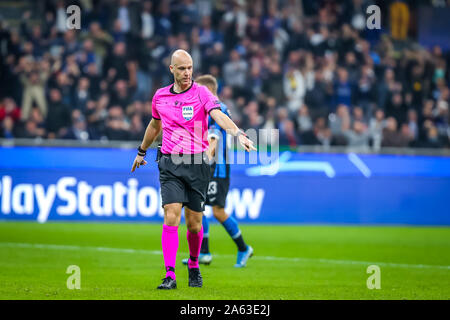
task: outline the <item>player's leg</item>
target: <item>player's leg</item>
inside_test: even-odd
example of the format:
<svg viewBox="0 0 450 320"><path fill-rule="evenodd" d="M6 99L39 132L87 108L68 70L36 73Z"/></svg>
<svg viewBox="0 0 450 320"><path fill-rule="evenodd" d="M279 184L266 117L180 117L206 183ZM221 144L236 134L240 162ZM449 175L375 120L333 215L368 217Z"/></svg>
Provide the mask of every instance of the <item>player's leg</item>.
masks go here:
<svg viewBox="0 0 450 320"><path fill-rule="evenodd" d="M204 214L202 221L204 233L199 259L199 263L202 264L209 265L212 261L212 256L210 252L209 245L209 222L206 216ZM210 206L214 205L214 197L216 196L217 188L214 187L216 183L215 181L210 181L208 185L207 193L206 198L206 205L210 205ZM212 174L215 172L212 170Z"/></svg>
<svg viewBox="0 0 450 320"><path fill-rule="evenodd" d="M225 211L224 206L213 206L213 212L214 216L222 225L235 243L238 249L237 261L234 267L244 267L247 261L253 254L253 248L245 243L244 239L238 224L234 217L228 215Z"/></svg>
<svg viewBox="0 0 450 320"><path fill-rule="evenodd" d="M177 171L175 166L168 157L162 157L159 162L158 166L160 173L160 178L162 205L164 209L164 221L161 239L166 275L158 289L176 289L176 277L175 273L176 257L179 245L178 228L181 218L181 214L182 204L187 200L187 196L184 184L179 178L173 174Z"/></svg>
<svg viewBox="0 0 450 320"><path fill-rule="evenodd" d="M202 212L197 212L192 210L185 206L185 214L187 229L187 236L190 254L191 258L190 257L189 267L198 267L198 258L200 251L204 232L202 224L202 216L203 216Z"/></svg>
<svg viewBox="0 0 450 320"><path fill-rule="evenodd" d="M200 252L203 236L203 232L202 219L203 213L189 209L188 207L185 207L185 216L187 228L187 238L190 256L188 260L189 282L189 287L202 287L202 279L199 268L199 263L198 259L200 254Z"/></svg>
<svg viewBox="0 0 450 320"><path fill-rule="evenodd" d="M209 184L208 193L208 204L212 205L214 217L221 223L236 245L238 249L237 261L234 267L244 267L247 261L253 254L253 248L245 243L237 222L233 217L228 215L225 211L226 200L229 189L230 182L230 178L213 178Z"/></svg>
<svg viewBox="0 0 450 320"><path fill-rule="evenodd" d="M230 216L226 213L224 208L219 206L213 206L213 212L214 216L222 225L235 243L239 251L244 251L247 249L247 245L244 240L241 231L237 222L234 217Z"/></svg>
<svg viewBox="0 0 450 320"><path fill-rule="evenodd" d="M201 245L200 252L198 259L199 264L203 264L208 265L210 264L212 260L212 256L209 251L209 222L207 217L203 214L202 220L203 232L203 237ZM187 265L189 260L190 259L186 258L182 260L183 265Z"/></svg>
<svg viewBox="0 0 450 320"><path fill-rule="evenodd" d="M162 289L171 289L172 287L176 287L176 277L175 273L176 257L179 245L178 228L180 221L181 217L181 213L182 203L173 203L164 205L164 221L162 234L161 241L165 267L166 273L166 281L157 288ZM170 278L174 281L171 281L167 278Z"/></svg>
<svg viewBox="0 0 450 320"><path fill-rule="evenodd" d="M212 256L210 252L209 245L209 222L207 216L203 215L202 223L204 232L201 248L199 259L199 263L202 264L209 265L212 261ZM207 191L206 200L206 205L212 206L216 203L217 193L217 182L212 177L212 181L209 182ZM188 259L183 259L183 264L187 264ZM212 169L212 174L214 171Z"/></svg>
<svg viewBox="0 0 450 320"><path fill-rule="evenodd" d="M203 240L201 246L200 254L210 254L209 247L209 223L208 219L204 214L202 218L203 232Z"/></svg>
<svg viewBox="0 0 450 320"><path fill-rule="evenodd" d="M198 259L200 252L203 235L202 218L205 205L207 188L209 183L210 167L206 154L199 154L201 163L195 162L186 168L186 172L183 172L183 178L186 184L186 191L188 200L185 204L185 215L187 227L188 228L187 235L190 256L188 262L189 282L189 286L194 287L201 287L203 282L200 272Z"/></svg>

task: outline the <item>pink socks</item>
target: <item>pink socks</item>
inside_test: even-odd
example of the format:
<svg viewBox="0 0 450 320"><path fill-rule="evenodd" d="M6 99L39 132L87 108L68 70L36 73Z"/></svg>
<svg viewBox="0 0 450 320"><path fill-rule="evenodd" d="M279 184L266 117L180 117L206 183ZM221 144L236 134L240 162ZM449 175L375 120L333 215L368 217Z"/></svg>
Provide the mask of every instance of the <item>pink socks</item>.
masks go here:
<svg viewBox="0 0 450 320"><path fill-rule="evenodd" d="M163 223L163 228L161 240L165 267L166 269L166 277L170 277L175 280L176 278L175 271L176 257L179 244L178 231L178 226L168 226ZM198 258L200 253L201 245L203 238L203 225L201 229L198 233L191 233L188 229L187 234L187 239L189 248L190 256L188 263L189 268L199 268Z"/></svg>
<svg viewBox="0 0 450 320"><path fill-rule="evenodd" d="M176 257L179 244L178 231L178 226L168 226L163 223L162 239L161 237L163 256L164 256L164 260L166 271L166 277L170 276L172 279L176 279L175 273L175 269Z"/></svg>
<svg viewBox="0 0 450 320"><path fill-rule="evenodd" d="M203 225L201 229L198 233L191 233L188 229L187 234L187 238L189 249L190 257L188 261L188 267L191 268L199 268L198 258L200 253L203 236Z"/></svg>

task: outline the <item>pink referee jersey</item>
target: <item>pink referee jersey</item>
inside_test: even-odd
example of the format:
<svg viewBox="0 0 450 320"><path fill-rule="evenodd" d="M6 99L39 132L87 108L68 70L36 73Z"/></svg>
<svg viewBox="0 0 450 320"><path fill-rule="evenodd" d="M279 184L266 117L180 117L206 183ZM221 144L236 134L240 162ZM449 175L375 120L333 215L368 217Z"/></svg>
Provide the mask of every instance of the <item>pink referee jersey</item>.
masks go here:
<svg viewBox="0 0 450 320"><path fill-rule="evenodd" d="M161 152L165 154L190 154L204 152L208 147L208 115L211 110L216 109L220 109L220 102L206 87L193 82L190 88L180 93L173 92L173 84L158 90L153 97L152 104L152 118L162 121L163 136Z"/></svg>

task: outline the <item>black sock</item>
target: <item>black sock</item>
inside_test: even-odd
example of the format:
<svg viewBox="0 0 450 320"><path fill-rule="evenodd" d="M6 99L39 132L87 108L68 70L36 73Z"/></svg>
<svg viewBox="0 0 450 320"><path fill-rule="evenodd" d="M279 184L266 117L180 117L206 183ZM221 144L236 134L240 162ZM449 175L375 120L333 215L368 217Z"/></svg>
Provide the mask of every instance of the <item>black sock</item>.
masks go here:
<svg viewBox="0 0 450 320"><path fill-rule="evenodd" d="M208 254L209 252L209 237L203 237L203 240L202 241L200 253L204 254Z"/></svg>
<svg viewBox="0 0 450 320"><path fill-rule="evenodd" d="M245 251L247 250L247 246L241 234L239 236L233 239L237 246L239 251Z"/></svg>

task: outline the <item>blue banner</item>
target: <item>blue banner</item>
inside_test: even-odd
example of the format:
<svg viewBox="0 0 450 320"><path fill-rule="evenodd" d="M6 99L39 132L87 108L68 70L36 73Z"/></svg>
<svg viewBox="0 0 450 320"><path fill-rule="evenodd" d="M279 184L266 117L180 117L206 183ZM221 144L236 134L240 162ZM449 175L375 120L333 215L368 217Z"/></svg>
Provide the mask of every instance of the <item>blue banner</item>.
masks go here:
<svg viewBox="0 0 450 320"><path fill-rule="evenodd" d="M306 154L283 152L279 155L258 154L248 155L239 152L231 154L231 183L225 210L241 221L252 223L379 224L450 225L450 211L448 207L448 197L450 193L450 157L340 154ZM149 150L147 157L148 165L130 172L136 150L122 149L59 148L49 147L2 147L0 151L0 219L13 220L31 220L40 222L73 220L86 221L162 221L163 212L161 206L158 171L153 150ZM207 208L205 214L211 216L211 209Z"/></svg>

